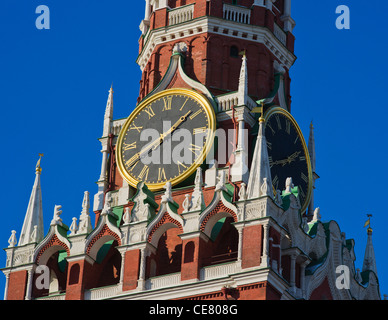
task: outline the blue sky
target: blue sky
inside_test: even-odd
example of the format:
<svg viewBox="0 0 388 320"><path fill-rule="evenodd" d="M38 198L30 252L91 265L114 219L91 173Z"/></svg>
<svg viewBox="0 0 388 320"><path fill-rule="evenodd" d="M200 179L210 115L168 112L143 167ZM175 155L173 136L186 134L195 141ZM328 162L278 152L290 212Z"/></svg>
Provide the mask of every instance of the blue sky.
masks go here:
<svg viewBox="0 0 388 320"><path fill-rule="evenodd" d="M143 1L137 0L138 6L134 8L133 1L115 0L107 1L2 0L0 7L0 87L2 154L0 162L2 168L0 241L5 249L12 229L20 233L34 178L34 169L39 153L44 153L42 178L43 204L46 233L53 214L54 205L62 205L64 222L70 225L72 217L79 217L84 191L88 190L92 195L97 191L96 183L100 172L101 158L99 138L102 133L103 119L108 91L112 82L114 87L114 115L116 119L128 116L135 105L139 90L140 70L135 61L138 53L139 25L144 13ZM317 172L321 177L317 182L315 204L321 208L322 220L336 220L347 237L356 240L356 266L361 269L367 237L364 227L367 213L373 214L373 235L381 293L388 293L388 261L385 234L388 222L384 198L388 177L386 167L387 118L388 114L385 98L388 68L385 58L388 47L387 27L385 14L388 10L388 3L382 0L358 1L335 0L315 1L313 8L309 1L294 0L292 10L297 25L294 31L296 38L295 54L298 58L291 70L292 113L300 125L307 141L310 121L314 120L317 158ZM36 30L36 6L46 4L51 10L51 30ZM350 30L338 30L335 26L336 16L335 9L340 5L348 5L351 13ZM5 252L0 257L0 267L5 266ZM0 288L4 288L5 277L0 274Z"/></svg>

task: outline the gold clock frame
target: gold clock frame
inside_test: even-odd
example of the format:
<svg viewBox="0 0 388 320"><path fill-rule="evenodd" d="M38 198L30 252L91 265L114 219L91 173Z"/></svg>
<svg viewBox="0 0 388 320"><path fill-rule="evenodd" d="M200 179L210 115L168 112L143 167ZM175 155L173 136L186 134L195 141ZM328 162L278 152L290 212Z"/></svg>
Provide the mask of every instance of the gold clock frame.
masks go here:
<svg viewBox="0 0 388 320"><path fill-rule="evenodd" d="M308 186L309 184L308 191L306 197L305 203L301 205L301 211L302 213L306 211L310 203L312 194L313 186L313 175L311 161L308 149L302 132L297 122L294 118L289 112L282 108L278 106L274 106L267 111L264 116L265 122L265 127L268 119L275 114L281 114L290 120L296 129L298 135L302 143L303 149L305 154L306 160L308 167L308 181L309 179Z"/></svg>
<svg viewBox="0 0 388 320"><path fill-rule="evenodd" d="M131 123L144 108L154 101L166 96L173 95L183 95L193 99L200 103L204 109L209 120L209 124L206 142L201 154L194 163L193 162L186 171L177 177L162 183L146 184L149 190L154 191L162 190L166 183L169 181L172 186L176 185L180 183L191 176L197 169L204 162L212 147L214 142L216 126L216 116L212 105L205 96L195 91L187 89L180 88L178 89L168 89L160 92L142 101L135 109L127 119L120 132L117 142L117 163L120 174L132 187L136 188L140 181L136 179L128 173L123 162L122 155L122 148L124 137Z"/></svg>

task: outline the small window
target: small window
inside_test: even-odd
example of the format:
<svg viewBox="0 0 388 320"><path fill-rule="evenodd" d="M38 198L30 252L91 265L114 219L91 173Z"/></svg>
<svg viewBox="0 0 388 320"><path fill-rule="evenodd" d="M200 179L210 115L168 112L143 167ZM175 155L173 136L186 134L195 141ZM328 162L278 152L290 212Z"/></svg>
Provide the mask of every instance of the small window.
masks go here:
<svg viewBox="0 0 388 320"><path fill-rule="evenodd" d="M78 284L79 280L80 270L80 265L78 264L76 264L72 266L70 270L69 285L71 285Z"/></svg>
<svg viewBox="0 0 388 320"><path fill-rule="evenodd" d="M238 58L239 54L239 48L238 50L237 46L231 46L230 51L230 56L236 58Z"/></svg>
<svg viewBox="0 0 388 320"><path fill-rule="evenodd" d="M184 254L184 263L189 263L194 261L194 257L195 245L193 241L191 241L186 244Z"/></svg>
<svg viewBox="0 0 388 320"><path fill-rule="evenodd" d="M238 0L237 2L237 0L232 0L232 4L235 5L237 5Z"/></svg>

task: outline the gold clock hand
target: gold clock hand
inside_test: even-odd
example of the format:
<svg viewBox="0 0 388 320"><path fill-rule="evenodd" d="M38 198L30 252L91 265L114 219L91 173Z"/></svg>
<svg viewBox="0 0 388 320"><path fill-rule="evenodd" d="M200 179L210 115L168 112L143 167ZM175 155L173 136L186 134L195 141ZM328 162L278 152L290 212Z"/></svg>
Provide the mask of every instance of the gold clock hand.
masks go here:
<svg viewBox="0 0 388 320"><path fill-rule="evenodd" d="M183 116L168 130L162 134L160 136L158 139L154 141L143 150L139 153L139 159L145 154L146 154L151 150L155 150L158 146L162 144L165 138L174 132L187 118L192 112L191 110L188 112Z"/></svg>

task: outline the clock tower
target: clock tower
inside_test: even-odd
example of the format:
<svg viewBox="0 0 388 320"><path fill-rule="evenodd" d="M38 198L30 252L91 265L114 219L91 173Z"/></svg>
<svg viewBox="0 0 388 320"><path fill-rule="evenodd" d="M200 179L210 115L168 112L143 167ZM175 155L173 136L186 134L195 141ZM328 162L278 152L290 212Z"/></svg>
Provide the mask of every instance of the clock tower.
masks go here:
<svg viewBox="0 0 388 320"><path fill-rule="evenodd" d="M348 240L335 221L322 222L319 208L314 208L313 193L315 178L315 146L312 127L308 147L296 120L291 113L290 70L295 61L293 28L295 23L291 15L291 0L145 0L145 16L140 25L139 53L137 61L142 73L137 104L128 108L127 119L113 120L113 87L109 93L103 125L101 170L92 207L96 223L91 222L89 193L85 191L80 218L73 218L69 228L61 218L61 207L56 205L48 234L43 238L43 227L32 225L42 214L39 197L28 208L23 230L36 230L18 243L13 230L7 250L7 264L3 271L7 278L6 298L54 300L75 299L96 300L100 299L127 300L135 299L216 300L380 299L371 236L368 232L368 257L361 273L355 271L354 240ZM337 266L349 268L349 288L336 287ZM49 285L45 287L35 285L44 266L50 271ZM39 195L41 164L33 191Z"/></svg>

